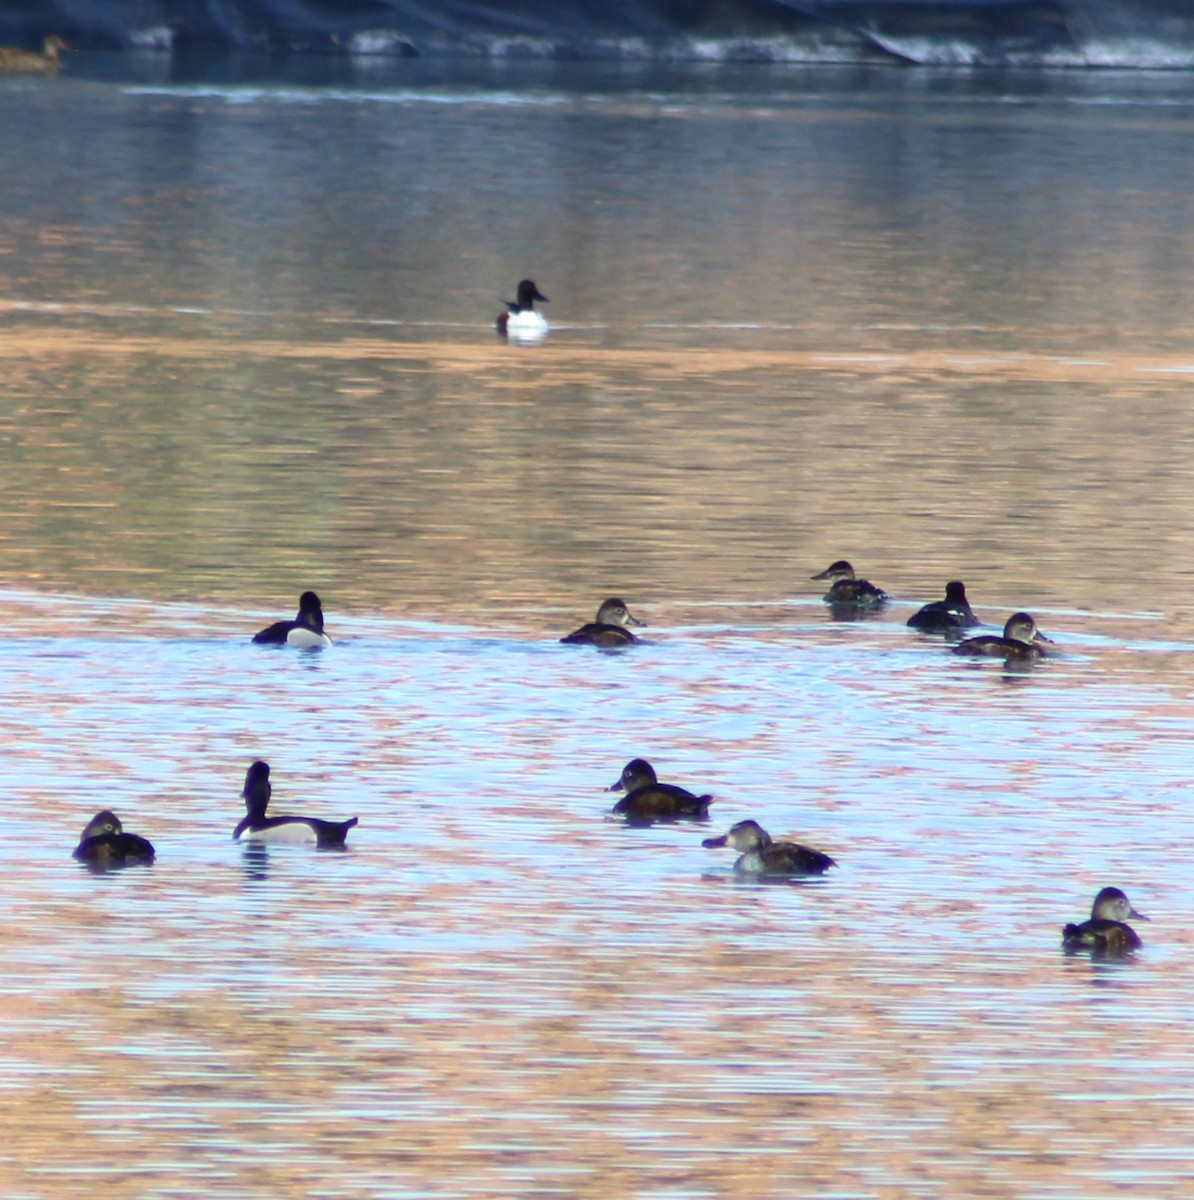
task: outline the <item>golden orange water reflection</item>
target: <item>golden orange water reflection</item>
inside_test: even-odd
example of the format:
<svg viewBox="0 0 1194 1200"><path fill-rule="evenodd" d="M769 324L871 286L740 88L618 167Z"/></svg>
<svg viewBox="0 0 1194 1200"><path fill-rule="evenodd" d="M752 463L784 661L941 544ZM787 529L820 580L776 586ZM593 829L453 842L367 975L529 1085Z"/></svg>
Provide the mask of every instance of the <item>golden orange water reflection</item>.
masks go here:
<svg viewBox="0 0 1194 1200"><path fill-rule="evenodd" d="M282 603L308 585L330 594L332 608L474 615L510 599L588 609L606 592L631 592L640 604L816 595L807 577L843 552L891 591L915 601L938 595L945 578L965 577L973 597L997 610L1039 606L1163 614L1190 630L1185 561L1191 557L1191 469L1182 450L1185 362L1120 354L1096 360L972 353L964 346L860 355L808 349L597 346L563 332L541 347L513 348L486 337L450 342L344 338L303 342L220 336L134 336L58 327L0 334L12 400L6 427L11 449L0 556L7 578L41 586L160 598Z"/></svg>
<svg viewBox="0 0 1194 1200"><path fill-rule="evenodd" d="M1010 98L967 73L810 76L784 65L747 89L659 103L637 79L557 105L304 93L100 86L84 78L3 90L0 250L0 574L6 634L0 724L9 854L0 880L3 1196L561 1196L1154 1197L1188 1192L1194 1123L1190 961L1194 470L1188 448L1189 163L1184 95L1077 72ZM902 622L956 577L990 625L1025 607L1058 642L1057 656L1026 673L958 659ZM279 806L361 818L346 853L248 852L230 842L245 766L269 758ZM701 838L744 816L832 853L841 868L812 885L741 882ZM715 795L710 824L628 830L610 819L606 784L637 753L673 780ZM1065 957L1058 934L1111 881L1153 918L1134 961ZM553 332L540 347L508 346L487 325L492 279L517 278L527 257L550 264ZM159 846L155 867L93 876L69 858L82 824L103 805ZM651 624L632 655L575 654L555 641L616 593ZM251 631L292 611L303 588L322 593L335 650L307 657L249 646ZM810 576L843 555L897 598L879 617L834 622Z"/></svg>

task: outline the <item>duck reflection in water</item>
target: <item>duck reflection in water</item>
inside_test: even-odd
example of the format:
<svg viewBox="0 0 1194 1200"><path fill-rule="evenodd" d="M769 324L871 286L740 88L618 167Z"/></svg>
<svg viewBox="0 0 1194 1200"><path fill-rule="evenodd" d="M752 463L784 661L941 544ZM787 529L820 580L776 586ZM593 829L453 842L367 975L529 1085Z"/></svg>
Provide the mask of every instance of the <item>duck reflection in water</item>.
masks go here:
<svg viewBox="0 0 1194 1200"><path fill-rule="evenodd" d="M626 795L619 800L612 810L613 815L623 817L627 823L645 825L661 821L674 821L684 819L704 820L708 818L708 808L713 799L710 794L696 795L679 786L659 783L653 767L645 759L637 758L627 763L617 781L608 787L606 791L625 791Z"/></svg>
<svg viewBox="0 0 1194 1200"><path fill-rule="evenodd" d="M248 879L260 881L268 878L270 862L268 845L259 841L243 841L241 844L243 848L243 868Z"/></svg>
<svg viewBox="0 0 1194 1200"><path fill-rule="evenodd" d="M1138 934L1126 923L1129 918L1146 921L1150 919L1134 909L1123 891L1116 887L1105 887L1098 894L1093 902L1090 919L1078 924L1067 924L1063 930L1063 947L1068 951L1089 950L1100 956L1120 957L1140 948L1143 944Z"/></svg>

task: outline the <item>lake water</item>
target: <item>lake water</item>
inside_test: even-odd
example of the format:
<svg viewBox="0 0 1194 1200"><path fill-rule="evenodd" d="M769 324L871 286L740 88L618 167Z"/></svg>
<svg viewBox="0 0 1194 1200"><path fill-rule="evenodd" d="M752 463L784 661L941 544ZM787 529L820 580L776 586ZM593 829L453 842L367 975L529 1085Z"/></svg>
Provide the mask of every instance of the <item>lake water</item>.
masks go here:
<svg viewBox="0 0 1194 1200"><path fill-rule="evenodd" d="M1187 1195L1194 1179L1191 735L1194 720L1194 471L1188 402L1194 368L1194 98L1186 75L928 73L910 70L346 64L176 77L156 63L78 55L59 79L0 80L0 562L7 636L0 717L12 851L1 883L0 1192L10 1197L129 1196L1153 1197ZM955 577L992 627L1025 608L1056 641L1056 656L1025 672L959 659L903 622ZM245 768L257 756L272 763L276 809L361 819L344 854L232 844ZM746 816L833 854L840 868L808 884L744 882L701 839ZM716 796L709 824L623 828L603 790L639 754L667 779ZM1123 962L1062 954L1059 930L1113 882L1149 917L1143 951ZM105 806L158 846L156 865L96 876L69 856L85 821ZM877 617L834 621L809 577L843 555L897 598ZM250 646L252 631L293 611L303 588L320 592L336 647L319 655ZM644 645L614 655L557 644L612 594L649 622ZM548 340L521 347L497 339L491 320L528 274L550 298Z"/></svg>

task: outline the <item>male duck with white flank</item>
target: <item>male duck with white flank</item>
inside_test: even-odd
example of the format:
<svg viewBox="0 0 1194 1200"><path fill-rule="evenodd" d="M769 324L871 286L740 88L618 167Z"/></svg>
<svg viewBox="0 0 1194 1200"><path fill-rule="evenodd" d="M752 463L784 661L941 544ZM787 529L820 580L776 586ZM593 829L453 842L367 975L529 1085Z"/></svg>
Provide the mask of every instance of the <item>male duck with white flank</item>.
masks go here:
<svg viewBox="0 0 1194 1200"><path fill-rule="evenodd" d="M109 810L103 810L90 820L84 829L79 843L73 853L74 858L96 868L118 867L153 864L155 856L154 848L149 841L137 835L125 832L118 817Z"/></svg>
<svg viewBox="0 0 1194 1200"><path fill-rule="evenodd" d="M1027 613L1019 612L1012 615L1005 624L1003 635L984 635L967 639L954 647L953 652L960 655L993 657L1027 661L1046 657L1046 653L1039 643L1053 644L1051 640L1037 629L1034 619Z"/></svg>
<svg viewBox="0 0 1194 1200"><path fill-rule="evenodd" d="M600 605L595 621L587 623L572 633L560 639L563 644L584 644L609 648L637 644L639 639L625 626L631 625L645 627L645 622L631 615L624 601L617 598L609 598Z"/></svg>
<svg viewBox="0 0 1194 1200"><path fill-rule="evenodd" d="M299 608L296 618L290 621L278 621L255 634L251 641L256 644L287 645L304 649L322 649L332 646L331 640L324 632L324 618L319 597L312 591L306 591L300 597Z"/></svg>
<svg viewBox="0 0 1194 1200"><path fill-rule="evenodd" d="M1097 895L1093 904L1090 919L1079 924L1067 924L1063 931L1063 946L1070 949L1091 949L1097 952L1111 955L1124 954L1143 945L1142 940L1126 922L1128 918L1146 921L1150 919L1133 909L1125 893L1117 887L1105 887Z"/></svg>
<svg viewBox="0 0 1194 1200"><path fill-rule="evenodd" d="M540 292L533 280L525 279L518 284L516 301L506 301L506 311L497 316L496 325L497 333L516 341L536 341L545 336L549 327L543 315L534 309L535 301L548 302L548 298Z"/></svg>
<svg viewBox="0 0 1194 1200"><path fill-rule="evenodd" d="M247 814L236 827L233 834L233 840L272 843L301 844L314 842L321 848L343 848L348 831L359 823L357 817L338 822L309 817L288 815L271 817L265 814L272 794L269 765L263 761L255 761L248 769L242 794L246 804Z"/></svg>
<svg viewBox="0 0 1194 1200"><path fill-rule="evenodd" d="M980 621L973 613L967 600L964 583L956 580L947 582L944 599L926 604L907 621L907 626L924 632L949 633L979 625Z"/></svg>
<svg viewBox="0 0 1194 1200"><path fill-rule="evenodd" d="M831 857L819 851L794 842L776 841L756 822L748 819L735 823L726 834L704 840L702 844L706 849L728 846L741 852L733 867L735 873L757 875L819 875L837 864Z"/></svg>
<svg viewBox="0 0 1194 1200"><path fill-rule="evenodd" d="M617 803L612 811L613 815L622 816L630 823L646 824L656 821L671 821L684 818L707 819L709 805L714 798L708 794L698 796L679 786L659 783L653 767L645 759L637 758L626 764L618 780L607 788L606 792L623 790L627 793Z"/></svg>
<svg viewBox="0 0 1194 1200"><path fill-rule="evenodd" d="M0 72L20 73L38 72L55 73L60 67L59 51L71 49L67 43L55 33L44 37L41 53L10 46L0 46Z"/></svg>
<svg viewBox="0 0 1194 1200"><path fill-rule="evenodd" d="M873 609L885 604L891 598L883 590L865 579L858 579L851 564L845 560L837 560L824 571L811 577L814 581L832 580L831 588L823 597L825 603L835 607L853 607L861 609Z"/></svg>

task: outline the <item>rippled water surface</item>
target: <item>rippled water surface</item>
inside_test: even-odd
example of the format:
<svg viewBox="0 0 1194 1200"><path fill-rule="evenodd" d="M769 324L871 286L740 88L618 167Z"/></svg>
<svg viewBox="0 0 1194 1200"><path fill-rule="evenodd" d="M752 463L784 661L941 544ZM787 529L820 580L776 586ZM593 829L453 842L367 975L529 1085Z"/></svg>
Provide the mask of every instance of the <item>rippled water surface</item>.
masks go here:
<svg viewBox="0 0 1194 1200"><path fill-rule="evenodd" d="M389 68L330 79L199 81L78 58L60 79L1 81L0 237L0 607L7 623L0 713L10 850L1 885L0 1191L6 1196L1030 1196L1184 1196L1194 1176L1194 1046L1189 1035L1194 631L1190 441L1192 130L1185 78L957 76L898 72ZM954 577L992 628L1027 608L1057 645L1027 671L961 659L903 622ZM361 819L344 853L233 844L245 767L270 761L276 809ZM833 854L839 869L807 883L745 881L700 840L745 817ZM609 819L608 784L639 754L667 779L716 796L709 823L627 828ZM1059 931L1112 882L1149 916L1143 951L1123 962L1062 954ZM85 821L106 806L158 847L155 866L93 875L69 857ZM809 577L843 554L895 596L882 614L836 621ZM322 595L335 648L315 655L248 644L310 586ZM649 623L642 646L607 654L557 642L614 593ZM524 274L549 294L553 333L536 347L499 342L491 318Z"/></svg>

